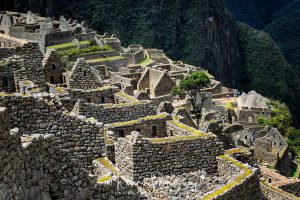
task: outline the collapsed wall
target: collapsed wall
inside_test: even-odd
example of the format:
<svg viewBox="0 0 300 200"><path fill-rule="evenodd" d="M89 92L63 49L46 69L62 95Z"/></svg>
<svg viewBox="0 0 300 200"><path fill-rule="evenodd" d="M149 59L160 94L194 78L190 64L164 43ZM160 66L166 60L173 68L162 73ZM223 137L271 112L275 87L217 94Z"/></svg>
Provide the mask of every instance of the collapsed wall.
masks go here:
<svg viewBox="0 0 300 200"><path fill-rule="evenodd" d="M86 120L86 118L82 116L71 116L68 112L61 110L61 106L59 103L51 101L51 99L44 99L32 96L26 96L22 95L18 96L10 95L0 96L0 106L7 107L9 119L9 124L11 128L16 127L20 129L21 134L26 134L31 135L36 134L40 134L44 135L49 134L54 134L59 146L65 151L71 152L71 158L79 160L87 169L91 169L92 160L101 156L104 152L103 126L102 123L96 122L93 123ZM47 95L43 98L50 98Z"/></svg>
<svg viewBox="0 0 300 200"><path fill-rule="evenodd" d="M92 117L101 122L105 124L110 123L127 121L134 120L139 118L156 114L156 107L149 101L134 102L130 103L120 104L109 104L101 105L89 103L79 100L75 105L73 111L75 114L79 115L83 115L89 118Z"/></svg>

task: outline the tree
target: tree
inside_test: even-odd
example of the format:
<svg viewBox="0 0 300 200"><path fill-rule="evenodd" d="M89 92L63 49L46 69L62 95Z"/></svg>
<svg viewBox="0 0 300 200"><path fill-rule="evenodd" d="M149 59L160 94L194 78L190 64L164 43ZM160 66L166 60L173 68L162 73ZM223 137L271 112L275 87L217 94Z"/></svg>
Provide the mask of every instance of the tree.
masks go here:
<svg viewBox="0 0 300 200"><path fill-rule="evenodd" d="M203 105L206 98L206 94L200 91L203 90L201 89L207 88L210 82L210 80L208 76L205 72L201 72L197 71L199 72L194 72L190 75L181 80L179 86L180 87L176 86L172 89L172 95L176 95L180 93L185 93L189 98L189 102L192 108L192 112L195 116L197 121L197 128L199 128L199 125L202 114Z"/></svg>

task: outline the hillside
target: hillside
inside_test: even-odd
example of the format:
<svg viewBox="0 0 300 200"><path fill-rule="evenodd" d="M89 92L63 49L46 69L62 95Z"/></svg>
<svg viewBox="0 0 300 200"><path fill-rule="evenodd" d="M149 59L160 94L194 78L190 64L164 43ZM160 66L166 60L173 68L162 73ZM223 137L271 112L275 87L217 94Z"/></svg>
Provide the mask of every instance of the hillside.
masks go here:
<svg viewBox="0 0 300 200"><path fill-rule="evenodd" d="M256 90L266 96L279 99L289 104L294 115L300 114L299 97L299 80L290 66L282 55L279 48L268 35L245 26L237 25L231 16L225 9L222 0L209 0L173 1L149 0L141 1L127 0L98 1L94 0L60 1L27 1L36 6L42 2L47 6L34 9L44 13L45 9L57 16L62 15L86 21L101 34L105 32L115 33L123 42L124 47L131 43L139 43L146 47L162 49L174 60L182 60L188 63L208 69L217 79L222 81L228 86L237 87L243 91ZM240 12L250 17L251 13L245 11L256 9L252 17L259 18L265 24L269 22L272 15L291 0L276 0L258 1L250 5ZM245 5L244 1L231 1L233 5ZM276 7L267 6L274 2L278 3ZM258 10L256 5L265 5ZM265 8L269 11L264 13ZM18 10L23 8L18 6Z"/></svg>
<svg viewBox="0 0 300 200"><path fill-rule="evenodd" d="M244 22L253 27L258 29L262 29L267 25L273 20L273 15L277 13L280 9L292 2L294 1L292 0L238 0L234 0L236 1L228 0L224 0L226 6L238 21Z"/></svg>
<svg viewBox="0 0 300 200"><path fill-rule="evenodd" d="M300 0L297 0L285 7L279 12L274 16L274 20L263 29L265 32L269 33L276 42L281 49L284 55L287 60L293 67L300 77L300 33L299 35L300 27Z"/></svg>
<svg viewBox="0 0 300 200"><path fill-rule="evenodd" d="M241 47L242 61L242 71L240 83L241 83L241 88L246 89L251 89L255 88L256 91L265 95L271 98L278 99L288 104L293 115L299 120L299 114L300 82L295 72L287 62L281 52L279 48L269 35L261 31L256 30L245 24L238 24L239 36L239 43ZM295 119L294 121L299 121Z"/></svg>

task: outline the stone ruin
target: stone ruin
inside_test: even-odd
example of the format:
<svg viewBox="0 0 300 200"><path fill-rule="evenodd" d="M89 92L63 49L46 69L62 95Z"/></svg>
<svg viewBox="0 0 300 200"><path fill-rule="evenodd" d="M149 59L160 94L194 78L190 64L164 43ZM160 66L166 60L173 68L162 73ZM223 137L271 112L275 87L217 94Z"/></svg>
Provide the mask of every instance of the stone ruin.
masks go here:
<svg viewBox="0 0 300 200"><path fill-rule="evenodd" d="M287 177L292 164L287 144L282 136L275 128L261 127L256 123L257 115L263 114L266 118L270 117L272 112L266 103L267 99L253 92L236 98L234 89L225 87L210 74L211 84L200 92L207 97L205 102L200 127L196 129L195 118L190 110L187 96L172 97L171 89L187 76L196 71L205 70L179 61L173 61L165 55L162 50L152 49L145 49L140 45L130 45L126 48L122 47L121 42L115 35L98 35L84 23L62 17L58 20L40 17L30 12L26 14L4 11L0 15L0 47L0 170L0 199L56 200L159 199L215 199L222 200L299 199L299 182L281 178L283 174ZM258 164L271 166L275 169L270 172ZM87 48L96 48L91 52L83 52ZM78 52L69 55L68 50Z"/></svg>

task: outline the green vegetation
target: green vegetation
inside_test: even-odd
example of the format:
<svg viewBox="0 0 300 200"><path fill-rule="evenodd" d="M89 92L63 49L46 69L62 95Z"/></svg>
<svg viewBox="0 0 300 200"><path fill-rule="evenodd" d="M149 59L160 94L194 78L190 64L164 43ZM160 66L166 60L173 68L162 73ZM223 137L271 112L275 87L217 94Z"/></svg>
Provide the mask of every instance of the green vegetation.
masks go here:
<svg viewBox="0 0 300 200"><path fill-rule="evenodd" d="M146 66L152 64L154 61L151 59L147 57L148 58L143 59L142 61L137 64L139 64L143 66Z"/></svg>
<svg viewBox="0 0 300 200"><path fill-rule="evenodd" d="M271 99L268 104L272 111L272 117L268 119L266 119L263 117L262 116L258 118L258 123L263 126L269 125L267 126L275 127L286 137L288 137L289 132L292 125L292 117L288 108L286 105L281 103L277 101L272 101Z"/></svg>
<svg viewBox="0 0 300 200"><path fill-rule="evenodd" d="M92 45L94 46L89 46L81 49L73 48L68 49L64 51L64 55L70 56L75 55L80 55L90 53L101 52L106 51L113 50L110 46L106 45L102 47L96 46L98 45Z"/></svg>
<svg viewBox="0 0 300 200"><path fill-rule="evenodd" d="M244 24L238 24L239 36L239 41L241 48L241 52L244 57L240 74L239 87L245 90L253 89L267 97L280 100L288 105L293 116L293 121L296 125L300 125L300 114L300 108L299 104L300 94L300 81L296 74L293 70L291 66L287 63L280 50L271 37L262 31L258 31Z"/></svg>
<svg viewBox="0 0 300 200"><path fill-rule="evenodd" d="M259 117L258 119L258 123L263 126L267 125L273 127L277 128L280 132L286 139L290 149L294 157L300 158L300 130L292 127L292 118L289 110L287 106L277 101L270 100L268 104L272 111L272 115L270 119L266 119L263 117ZM300 163L299 160L298 163Z"/></svg>
<svg viewBox="0 0 300 200"><path fill-rule="evenodd" d="M106 61L108 61L121 60L125 58L121 56L113 56L111 57L101 58L95 59L87 60L87 63L92 63Z"/></svg>
<svg viewBox="0 0 300 200"><path fill-rule="evenodd" d="M201 93L201 90L209 86L210 80L207 74L208 73L196 71L198 72L194 72L190 75L181 80L179 86L180 87L176 86L172 89L172 95L176 95L181 93L185 93L190 97L189 101L192 107L192 113L196 116L197 122L197 126L199 129L200 118L201 120L203 106L204 102L206 99L205 94ZM198 98L200 98L201 102L197 103Z"/></svg>
<svg viewBox="0 0 300 200"><path fill-rule="evenodd" d="M155 115L151 116L148 116L137 119L139 120L134 120L122 122L118 122L116 123L110 124L111 127L124 126L136 124L141 122L139 121L145 121L157 119L163 118L167 116L166 114L162 113L160 114Z"/></svg>
<svg viewBox="0 0 300 200"><path fill-rule="evenodd" d="M60 49L72 47L76 47L77 44L73 42L69 42L71 43L66 43L57 45L49 46L46 48L53 49ZM80 41L80 43L79 41L80 45L89 45L90 43L90 41Z"/></svg>
<svg viewBox="0 0 300 200"><path fill-rule="evenodd" d="M251 175L251 170L231 158L228 157L224 155L222 155L218 158L224 159L229 162L236 166L242 170L245 171L237 177L231 182L228 183L224 186L209 194L204 196L205 197L198 199L201 200L207 200L212 199L212 198L225 192L237 185L241 183L244 179Z"/></svg>

